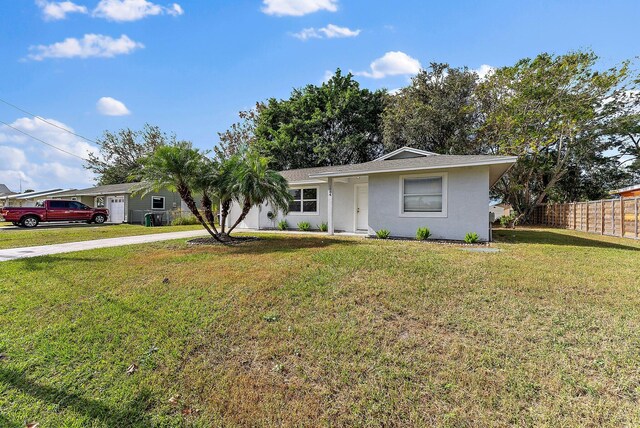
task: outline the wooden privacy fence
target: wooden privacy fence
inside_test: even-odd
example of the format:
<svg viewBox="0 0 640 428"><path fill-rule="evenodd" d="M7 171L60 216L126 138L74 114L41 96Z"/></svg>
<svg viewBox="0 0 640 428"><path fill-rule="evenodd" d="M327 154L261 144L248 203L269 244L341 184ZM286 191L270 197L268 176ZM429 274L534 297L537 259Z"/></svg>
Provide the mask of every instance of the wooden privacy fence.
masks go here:
<svg viewBox="0 0 640 428"><path fill-rule="evenodd" d="M570 203L541 205L534 210L533 220L534 224L576 230L580 231L636 239L640 238L640 197Z"/></svg>

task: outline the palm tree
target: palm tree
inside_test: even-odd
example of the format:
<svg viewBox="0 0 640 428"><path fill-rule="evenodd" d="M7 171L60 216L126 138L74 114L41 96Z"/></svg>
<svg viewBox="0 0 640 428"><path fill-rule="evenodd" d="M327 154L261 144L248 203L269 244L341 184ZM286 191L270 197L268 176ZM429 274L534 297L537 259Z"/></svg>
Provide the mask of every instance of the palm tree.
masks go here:
<svg viewBox="0 0 640 428"><path fill-rule="evenodd" d="M160 146L142 161L143 166L141 174L142 181L135 191L141 191L145 194L151 191L166 188L177 191L181 198L195 217L214 239L220 241L217 230L209 226L198 210L192 191L194 182L203 170L204 156L199 150L193 148L190 142L181 141L173 145Z"/></svg>
<svg viewBox="0 0 640 428"><path fill-rule="evenodd" d="M288 187L286 179L277 172L269 167L269 159L252 150L247 150L241 158L241 162L237 166L233 172L233 178L232 193L237 195L237 200L242 204L242 212L236 221L229 229L227 234L230 234L235 228L247 215L252 207L264 203L270 204L274 210L287 212L292 197L288 191Z"/></svg>

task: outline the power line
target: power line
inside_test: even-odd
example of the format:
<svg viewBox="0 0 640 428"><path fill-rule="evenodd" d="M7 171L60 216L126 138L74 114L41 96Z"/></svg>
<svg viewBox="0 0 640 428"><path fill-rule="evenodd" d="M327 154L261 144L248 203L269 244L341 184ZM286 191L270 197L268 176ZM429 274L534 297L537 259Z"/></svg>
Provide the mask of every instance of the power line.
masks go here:
<svg viewBox="0 0 640 428"><path fill-rule="evenodd" d="M7 123L1 120L0 119L0 123L33 139L53 148L62 152L80 159L88 163L88 160L80 156L63 149L47 142L26 132Z"/></svg>
<svg viewBox="0 0 640 428"><path fill-rule="evenodd" d="M74 132L68 129L51 122L26 110L19 107L7 101L0 98L0 102L1 102L20 111L29 115L49 125L57 128L78 137L95 144L97 144L95 141Z"/></svg>

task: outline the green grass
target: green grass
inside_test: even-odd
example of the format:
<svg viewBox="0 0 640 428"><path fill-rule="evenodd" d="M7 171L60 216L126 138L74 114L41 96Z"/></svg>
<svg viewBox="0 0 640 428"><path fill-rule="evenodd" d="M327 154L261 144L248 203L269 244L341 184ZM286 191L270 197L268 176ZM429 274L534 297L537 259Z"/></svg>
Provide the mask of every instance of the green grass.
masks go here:
<svg viewBox="0 0 640 428"><path fill-rule="evenodd" d="M468 252L459 247L418 242L278 235L236 246L187 247L183 241L106 249L0 263L0 386L0 427L23 427L26 421L48 426L199 426L637 426L640 422L640 280L640 244L634 241L552 230L497 231L501 253ZM139 367L132 375L125 374L131 363Z"/></svg>
<svg viewBox="0 0 640 428"><path fill-rule="evenodd" d="M32 229L13 228L5 230L0 230L0 249L45 245L69 242L86 241L88 240L160 233L173 232L202 229L201 225L179 226L147 227L138 225L121 224L117 225L65 225L61 227L39 227Z"/></svg>

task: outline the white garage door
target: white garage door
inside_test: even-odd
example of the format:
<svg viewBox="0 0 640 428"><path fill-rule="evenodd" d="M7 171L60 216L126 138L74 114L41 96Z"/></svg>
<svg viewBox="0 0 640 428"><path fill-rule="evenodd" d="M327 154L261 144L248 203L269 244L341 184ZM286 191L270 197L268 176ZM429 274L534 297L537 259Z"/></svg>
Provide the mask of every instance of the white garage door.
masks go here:
<svg viewBox="0 0 640 428"><path fill-rule="evenodd" d="M125 211L124 196L111 196L107 198L107 208L109 211L109 222L114 223L120 223L124 222L125 218Z"/></svg>

